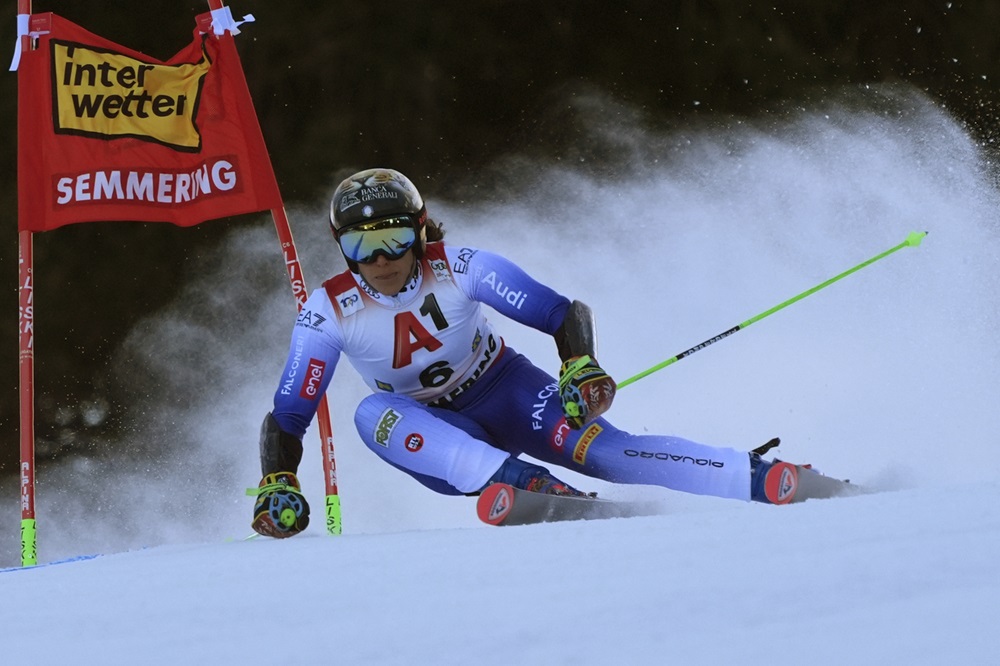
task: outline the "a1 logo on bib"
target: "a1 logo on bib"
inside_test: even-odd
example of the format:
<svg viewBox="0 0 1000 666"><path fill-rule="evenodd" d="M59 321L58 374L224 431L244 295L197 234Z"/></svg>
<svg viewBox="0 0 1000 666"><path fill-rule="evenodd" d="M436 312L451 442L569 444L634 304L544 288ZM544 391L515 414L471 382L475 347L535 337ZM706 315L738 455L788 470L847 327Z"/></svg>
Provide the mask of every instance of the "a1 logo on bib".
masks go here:
<svg viewBox="0 0 1000 666"><path fill-rule="evenodd" d="M422 447L424 443L424 440L421 434L417 433L412 433L405 439L405 447L408 451L413 452L419 451Z"/></svg>

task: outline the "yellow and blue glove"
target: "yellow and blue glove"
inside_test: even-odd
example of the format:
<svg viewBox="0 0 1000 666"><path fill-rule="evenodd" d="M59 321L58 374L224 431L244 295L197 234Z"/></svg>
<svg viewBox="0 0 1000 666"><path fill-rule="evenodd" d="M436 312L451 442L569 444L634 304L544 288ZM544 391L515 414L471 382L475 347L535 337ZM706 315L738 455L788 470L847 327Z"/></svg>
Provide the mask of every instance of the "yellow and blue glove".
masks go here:
<svg viewBox="0 0 1000 666"><path fill-rule="evenodd" d="M299 483L295 475L290 472L280 472L265 475L257 489L247 489L247 494L256 496L252 528L261 535L277 538L291 537L305 529L309 522L309 506L301 491Z"/></svg>
<svg viewBox="0 0 1000 666"><path fill-rule="evenodd" d="M559 382L560 397L567 424L574 429L579 429L605 412L610 408L616 392L617 386L613 379L588 355L571 357L563 363L560 371Z"/></svg>

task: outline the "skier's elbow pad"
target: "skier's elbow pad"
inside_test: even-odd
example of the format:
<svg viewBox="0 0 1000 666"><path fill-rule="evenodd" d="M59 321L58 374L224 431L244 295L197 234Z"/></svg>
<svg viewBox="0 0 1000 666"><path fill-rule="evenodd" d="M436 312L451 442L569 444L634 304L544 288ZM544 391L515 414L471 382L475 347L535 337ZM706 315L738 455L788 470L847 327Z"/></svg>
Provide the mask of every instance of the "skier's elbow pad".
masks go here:
<svg viewBox="0 0 1000 666"><path fill-rule="evenodd" d="M575 299L567 310L563 322L554 334L560 358L564 361L574 357L588 355L593 359L596 355L596 324L592 310L585 304Z"/></svg>
<svg viewBox="0 0 1000 666"><path fill-rule="evenodd" d="M300 439L284 431L270 412L265 416L260 433L260 455L262 475L266 475L279 472L289 472L296 473L303 454L303 446Z"/></svg>

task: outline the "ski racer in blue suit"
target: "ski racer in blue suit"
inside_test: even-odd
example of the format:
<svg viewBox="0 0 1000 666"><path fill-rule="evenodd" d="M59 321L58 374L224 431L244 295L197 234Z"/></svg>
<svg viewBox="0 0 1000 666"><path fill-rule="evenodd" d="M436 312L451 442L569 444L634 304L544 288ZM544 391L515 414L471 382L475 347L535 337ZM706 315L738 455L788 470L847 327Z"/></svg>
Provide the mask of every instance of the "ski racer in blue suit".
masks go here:
<svg viewBox="0 0 1000 666"><path fill-rule="evenodd" d="M294 326L288 358L259 440L262 473L252 526L260 534L275 537L293 536L308 525L309 508L295 476L302 456L302 440L343 354L373 391L356 409L355 424L362 440L378 456L438 493L475 494L494 481L541 493L583 495L542 466L519 458L523 453L538 461L616 483L657 485L685 492L782 504L794 499L796 469L786 463L763 461L758 454L704 445L675 436L635 435L620 430L602 417L615 398L616 384L597 363L595 321L589 308L542 285L509 260L480 248L445 246L441 228L429 218L420 193L402 173L382 168L362 171L341 182L331 202L331 228L350 269L326 281L305 303ZM553 336L562 365L557 379L505 344L484 314L483 304L502 315Z"/></svg>

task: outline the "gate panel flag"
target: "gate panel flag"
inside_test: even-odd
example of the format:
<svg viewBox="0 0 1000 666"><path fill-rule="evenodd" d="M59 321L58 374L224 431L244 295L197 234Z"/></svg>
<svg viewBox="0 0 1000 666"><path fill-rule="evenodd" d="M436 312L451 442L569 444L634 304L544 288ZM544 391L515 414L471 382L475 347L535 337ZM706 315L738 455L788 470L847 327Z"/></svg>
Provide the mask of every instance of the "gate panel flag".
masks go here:
<svg viewBox="0 0 1000 666"><path fill-rule="evenodd" d="M203 14L190 44L165 63L99 37L57 15L48 13L30 16L30 32L38 38L37 48L22 53L18 71L18 133L19 229L38 232L74 223L97 221L146 221L191 226L207 220L282 207L281 198L231 34L212 35Z"/></svg>

